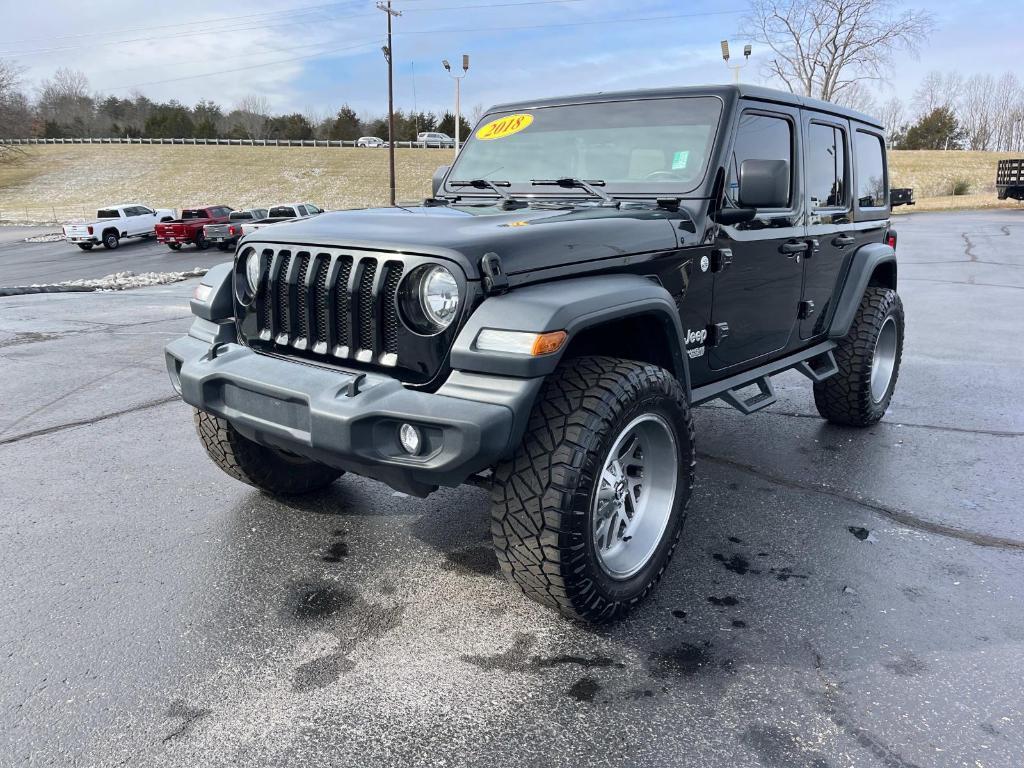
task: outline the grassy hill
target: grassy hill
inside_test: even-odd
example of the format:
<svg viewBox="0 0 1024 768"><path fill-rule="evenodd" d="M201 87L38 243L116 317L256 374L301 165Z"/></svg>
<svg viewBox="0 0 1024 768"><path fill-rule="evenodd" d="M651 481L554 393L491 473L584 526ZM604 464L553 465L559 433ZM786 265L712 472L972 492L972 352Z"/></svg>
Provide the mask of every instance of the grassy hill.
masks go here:
<svg viewBox="0 0 1024 768"><path fill-rule="evenodd" d="M226 204L236 207L307 199L330 209L376 205L386 202L387 154L383 149L211 146L78 145L27 146L23 160L0 166L0 221L52 223L91 214L99 205L133 201L174 208L205 204ZM914 186L919 210L1016 205L997 201L994 184L996 161L1010 154L961 151L892 151L891 156L892 186ZM398 200L419 200L428 195L431 175L437 166L450 162L451 150L397 149ZM954 180L966 180L969 194L954 197L950 194Z"/></svg>

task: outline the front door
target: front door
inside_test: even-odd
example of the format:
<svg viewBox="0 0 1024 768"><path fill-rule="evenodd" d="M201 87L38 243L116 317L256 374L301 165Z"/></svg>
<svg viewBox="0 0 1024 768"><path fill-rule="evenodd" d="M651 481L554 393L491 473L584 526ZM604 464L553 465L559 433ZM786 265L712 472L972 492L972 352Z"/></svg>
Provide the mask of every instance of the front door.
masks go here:
<svg viewBox="0 0 1024 768"><path fill-rule="evenodd" d="M801 293L803 260L807 247L801 179L799 110L775 105L767 108L746 106L740 114L730 158L726 205L738 206L739 169L743 161L749 159L788 160L790 172L790 200L785 208L759 210L755 219L741 224L721 226L716 244L718 259L712 259L709 268L715 271L711 335L710 362L712 369L720 370L752 361L783 349L788 345L796 325ZM731 254L731 263L721 257Z"/></svg>

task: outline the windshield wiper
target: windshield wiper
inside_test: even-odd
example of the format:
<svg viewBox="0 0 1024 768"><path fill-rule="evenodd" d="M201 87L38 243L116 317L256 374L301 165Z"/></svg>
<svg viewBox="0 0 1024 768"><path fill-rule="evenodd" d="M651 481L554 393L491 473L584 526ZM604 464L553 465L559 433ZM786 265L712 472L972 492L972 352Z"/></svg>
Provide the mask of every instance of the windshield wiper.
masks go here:
<svg viewBox="0 0 1024 768"><path fill-rule="evenodd" d="M478 189L489 189L497 194L501 199L501 208L506 209L516 206L524 202L513 199L512 195L501 187L511 187L510 181L493 181L482 178L469 180L453 180L448 182L448 185L455 187L472 187Z"/></svg>
<svg viewBox="0 0 1024 768"><path fill-rule="evenodd" d="M557 186L569 189L576 188L582 189L589 193L593 196L607 202L613 202L613 198L605 192L597 187L606 185L604 180L585 180L569 177L555 179L535 179L531 180L531 184L535 186Z"/></svg>

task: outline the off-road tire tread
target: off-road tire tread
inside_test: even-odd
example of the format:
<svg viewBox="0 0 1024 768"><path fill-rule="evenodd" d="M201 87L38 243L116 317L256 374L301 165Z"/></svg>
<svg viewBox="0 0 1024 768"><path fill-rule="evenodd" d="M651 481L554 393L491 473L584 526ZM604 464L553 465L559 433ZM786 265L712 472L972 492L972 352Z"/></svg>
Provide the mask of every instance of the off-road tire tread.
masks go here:
<svg viewBox="0 0 1024 768"><path fill-rule="evenodd" d="M684 392L673 374L656 366L635 361L606 357L584 357L567 360L549 377L531 415L524 438L512 458L496 466L492 482L491 531L497 558L504 576L529 597L572 618L593 623L614 620L645 598L661 578L678 543L685 518L685 506L670 536L672 541L657 573L641 593L628 601L611 602L601 595L584 572L587 555L587 505L594 471L599 474L602 457L596 454L603 435L607 435L619 416L644 393L656 393L674 399L686 425L689 446L681 446L683 460L690 454L686 483L687 503L694 480L694 426Z"/></svg>
<svg viewBox="0 0 1024 768"><path fill-rule="evenodd" d="M218 467L233 478L274 495L299 495L319 490L333 483L344 472L313 461L298 463L286 461L269 449L250 440L239 433L224 419L199 409L193 409L196 431L209 456Z"/></svg>
<svg viewBox="0 0 1024 768"><path fill-rule="evenodd" d="M902 354L902 342L905 320L902 302L895 290L881 287L869 287L865 292L849 332L839 343L833 353L839 370L836 374L813 386L815 405L820 415L831 423L844 426L865 427L875 424L884 416L897 382ZM871 366L876 339L885 320L891 313L895 316L900 336L895 368L888 392L881 402L875 403L871 394Z"/></svg>

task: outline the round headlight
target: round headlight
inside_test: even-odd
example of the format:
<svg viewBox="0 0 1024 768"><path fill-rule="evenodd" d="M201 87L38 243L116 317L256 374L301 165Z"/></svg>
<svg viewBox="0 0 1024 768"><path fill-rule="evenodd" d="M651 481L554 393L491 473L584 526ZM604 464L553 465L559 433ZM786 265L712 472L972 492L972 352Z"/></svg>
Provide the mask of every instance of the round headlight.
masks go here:
<svg viewBox="0 0 1024 768"><path fill-rule="evenodd" d="M439 330L448 327L455 318L459 304L459 294L458 285L453 274L443 266L435 265L426 270L420 280L419 287L419 298L424 314Z"/></svg>
<svg viewBox="0 0 1024 768"><path fill-rule="evenodd" d="M246 258L245 269L246 278L248 285L250 296L254 297L257 295L262 271L261 255L256 251L252 249Z"/></svg>

